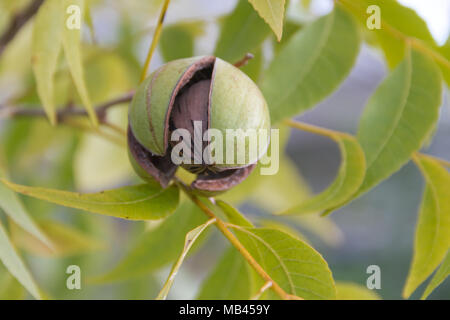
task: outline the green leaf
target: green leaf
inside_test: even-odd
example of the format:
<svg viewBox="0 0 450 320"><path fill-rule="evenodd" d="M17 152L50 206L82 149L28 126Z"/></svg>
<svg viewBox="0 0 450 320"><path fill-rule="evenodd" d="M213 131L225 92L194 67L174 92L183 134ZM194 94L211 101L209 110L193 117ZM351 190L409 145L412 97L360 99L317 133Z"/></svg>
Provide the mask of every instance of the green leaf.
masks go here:
<svg viewBox="0 0 450 320"><path fill-rule="evenodd" d="M287 204L284 202L288 197L285 195L296 197L305 194L307 187L301 176L299 176L294 164L286 157L280 156L279 169L275 175L264 175L260 174L260 169L269 167L259 162L249 177L237 186L218 197L230 203L237 205L249 200L249 198L254 196L255 200L255 204L261 204L263 207L268 204L281 205L275 210L280 210ZM283 126L279 130L279 146L275 146L275 150L284 151L290 135L290 127ZM271 151L272 144L267 148ZM268 210L273 210L271 205ZM263 201L264 203L257 202L259 200ZM273 162L277 161L274 157ZM284 183L281 183L284 179Z"/></svg>
<svg viewBox="0 0 450 320"><path fill-rule="evenodd" d="M401 168L410 158L412 154L420 148L429 135L438 118L442 87L440 73L433 61L416 50L412 50L401 64L383 81L369 101L362 116L358 133L358 139L365 152L367 167L366 176L358 194L362 194Z"/></svg>
<svg viewBox="0 0 450 320"><path fill-rule="evenodd" d="M49 220L39 222L40 227L44 230L54 245L52 251L41 242L13 224L11 227L11 238L15 245L35 255L47 257L62 257L71 256L79 254L83 254L101 250L106 248L105 243L74 228L61 223Z"/></svg>
<svg viewBox="0 0 450 320"><path fill-rule="evenodd" d="M448 251L446 256L443 261L439 269L438 269L425 290L423 294L421 299L426 299L432 291L442 283L450 274L450 251Z"/></svg>
<svg viewBox="0 0 450 320"><path fill-rule="evenodd" d="M72 5L78 6L81 12L80 19L83 17L84 7L84 0L63 0L63 13L66 20L63 29L63 46L66 59L69 69L73 79L74 83L84 107L88 113L94 126L98 126L98 119L89 96L84 76L84 72L82 60L81 47L81 29L70 27L69 29L69 21L71 14L72 16L76 13L67 14L66 11Z"/></svg>
<svg viewBox="0 0 450 320"><path fill-rule="evenodd" d="M313 106L333 91L344 79L350 71L358 55L360 38L357 27L351 16L337 6L330 14L317 20L292 36L290 40L273 60L268 69L261 84L261 89L268 103L270 111L272 124L293 116Z"/></svg>
<svg viewBox="0 0 450 320"><path fill-rule="evenodd" d="M194 37L192 33L188 30L184 24L174 24L176 25L171 25L164 28L163 29L160 40L160 47L161 53L163 57L166 62L177 59L191 57L194 55Z"/></svg>
<svg viewBox="0 0 450 320"><path fill-rule="evenodd" d="M307 199L311 196L309 186L308 186L295 165L288 157L282 157L280 160L278 172L274 175L261 176L256 176L251 192L246 194L247 196L246 200L251 202L253 204L265 209L268 212L278 212L286 208L286 206L293 206L300 201ZM259 175L259 171L255 173ZM258 167L254 170L257 171Z"/></svg>
<svg viewBox="0 0 450 320"><path fill-rule="evenodd" d="M249 299L251 294L251 279L249 266L241 255L234 247L230 247L225 253L213 270L204 281L197 299L202 300L242 300Z"/></svg>
<svg viewBox="0 0 450 320"><path fill-rule="evenodd" d="M394 0L380 0L375 2L371 0L347 0L343 1L345 7L354 12L356 17L358 17L365 28L370 15L366 11L369 6L375 4L380 8L381 24L381 28L370 30L375 36L385 55L387 61L390 68L393 68L401 62L405 56L406 48L406 39L409 37L419 39L434 47L435 42L427 27L427 25L414 10L403 6Z"/></svg>
<svg viewBox="0 0 450 320"><path fill-rule="evenodd" d="M296 21L290 20L286 20L284 25L283 36L282 40L278 42L274 40L273 43L275 54L279 54L277 53L288 43L292 36L298 32L303 26Z"/></svg>
<svg viewBox="0 0 450 320"><path fill-rule="evenodd" d="M282 37L283 27L283 23L285 7L285 0L247 0L252 4L254 8L258 13L266 22L271 28L275 34L279 42Z"/></svg>
<svg viewBox="0 0 450 320"><path fill-rule="evenodd" d="M438 52L442 55L442 59L438 60L436 60L438 63L441 69L444 78L448 86L450 87L450 36L449 36L445 44L442 46L438 48Z"/></svg>
<svg viewBox="0 0 450 320"><path fill-rule="evenodd" d="M52 124L56 123L54 80L54 76L57 68L58 58L61 49L63 33L63 25L62 4L60 0L48 0L43 3L38 12L35 19L32 40L31 59L33 72L36 80L37 92L49 119Z"/></svg>
<svg viewBox="0 0 450 320"><path fill-rule="evenodd" d="M423 281L425 281L443 260L450 246L450 173L435 160L426 156L421 156L416 159L417 164L425 178L426 182L426 186L419 214L415 237L413 260L403 292L405 298L409 297Z"/></svg>
<svg viewBox="0 0 450 320"><path fill-rule="evenodd" d="M221 200L216 200L216 205L223 210L223 214L224 212L228 219L228 222L239 226L248 227L253 227L253 224L242 214L236 209L227 203Z"/></svg>
<svg viewBox="0 0 450 320"><path fill-rule="evenodd" d="M7 274L7 275L0 283L0 301L5 300L21 300L25 299L25 291L18 281L13 277L11 275Z"/></svg>
<svg viewBox="0 0 450 320"><path fill-rule="evenodd" d="M359 188L364 179L365 173L365 160L364 153L357 140L351 135L331 131L326 134L336 141L341 151L341 164L337 176L332 184L326 189L319 194L291 208L281 212L280 214L301 214L319 212L325 211L340 205L347 201Z"/></svg>
<svg viewBox="0 0 450 320"><path fill-rule="evenodd" d="M146 232L142 236L125 257L110 271L104 275L92 280L96 282L110 282L123 280L144 275L161 268L174 261L183 247L184 239L185 234L197 226L207 221L206 217L190 200L182 203L175 212L154 229Z"/></svg>
<svg viewBox="0 0 450 320"><path fill-rule="evenodd" d="M154 220L163 218L169 215L175 210L178 205L179 199L179 191L177 187L173 185L163 190L158 183L129 186L97 193L84 194L37 187L31 187L18 185L0 178L1 182L11 189L19 193L50 202L65 206L124 219L137 220Z"/></svg>
<svg viewBox="0 0 450 320"><path fill-rule="evenodd" d="M254 53L261 44L270 34L270 30L247 1L239 1L233 12L225 18L221 28L214 55L232 63L234 63L242 59L246 53Z"/></svg>
<svg viewBox="0 0 450 320"><path fill-rule="evenodd" d="M27 290L34 298L38 299L42 299L41 294L36 284L27 268L14 247L11 242L8 236L6 231L0 221L0 259L8 270Z"/></svg>
<svg viewBox="0 0 450 320"><path fill-rule="evenodd" d="M342 282L338 281L336 284L336 288L337 294L336 299L339 300L381 300L380 296L373 290L371 290L364 286L349 282Z"/></svg>
<svg viewBox="0 0 450 320"><path fill-rule="evenodd" d="M282 211L288 206L294 206L300 201L307 201L311 196L311 192L305 181L298 171L294 163L286 157L280 158L279 170L275 175L263 176L258 174L259 165L254 171L250 177L242 183L226 193L218 197L224 200L236 204L247 201L269 213ZM317 236L328 245L336 246L343 241L343 234L337 225L328 217L323 217L316 215L291 215L286 217Z"/></svg>
<svg viewBox="0 0 450 320"><path fill-rule="evenodd" d="M170 272L168 278L159 294L156 299L159 300L165 300L167 297L175 279L175 277L179 270L190 249L191 249L195 242L208 226L214 223L217 220L214 218L209 220L205 223L195 228L187 233L185 238L184 247L182 251Z"/></svg>
<svg viewBox="0 0 450 320"><path fill-rule="evenodd" d="M238 238L244 246L261 266L278 285L288 293L306 299L335 299L335 287L331 272L326 262L319 253L303 242L285 233L278 230L262 228L248 228L233 226L233 230Z"/></svg>
<svg viewBox="0 0 450 320"><path fill-rule="evenodd" d="M7 188L4 184L0 183L0 207L13 221L19 225L25 230L34 236L45 244L49 248L53 248L53 244L42 230L34 221L30 216L18 197L13 191ZM4 175L0 167L0 180Z"/></svg>
<svg viewBox="0 0 450 320"><path fill-rule="evenodd" d="M289 221L286 223L281 222L267 219L259 219L257 224L261 227L279 230L289 235L306 243L306 244L310 244L305 235L304 235Z"/></svg>

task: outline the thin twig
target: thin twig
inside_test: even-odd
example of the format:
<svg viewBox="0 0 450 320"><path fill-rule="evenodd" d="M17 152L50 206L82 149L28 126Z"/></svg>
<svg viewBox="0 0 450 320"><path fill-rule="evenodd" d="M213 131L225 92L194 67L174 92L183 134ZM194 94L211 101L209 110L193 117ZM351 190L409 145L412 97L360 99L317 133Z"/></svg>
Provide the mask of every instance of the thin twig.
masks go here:
<svg viewBox="0 0 450 320"><path fill-rule="evenodd" d="M36 13L42 4L43 4L44 0L33 0L30 4L21 11L14 16L10 22L4 33L0 37L0 57L4 51L9 43L13 40L16 35L21 29Z"/></svg>
<svg viewBox="0 0 450 320"><path fill-rule="evenodd" d="M46 112L42 109L33 109L21 107L5 106L0 106L0 118L15 117L46 117ZM114 106L131 101L134 95L134 91L129 92L116 98L103 103L95 107L95 111L101 123L106 123L106 113L108 109ZM57 118L58 122L61 122L68 118L80 116L89 116L86 110L79 108L72 108L63 108L57 111Z"/></svg>
<svg viewBox="0 0 450 320"><path fill-rule="evenodd" d="M164 20L170 1L171 0L165 0L158 20L157 26L155 29L151 45L148 52L144 66L141 76L140 82L144 81L148 72L148 70L150 66L151 59L158 43L161 33Z"/></svg>
<svg viewBox="0 0 450 320"><path fill-rule="evenodd" d="M246 53L244 57L240 60L235 63L234 64L235 67L239 68L245 66L248 62L250 60L254 58L254 55L250 53Z"/></svg>
<svg viewBox="0 0 450 320"><path fill-rule="evenodd" d="M233 233L227 227L226 223L216 216L198 197L193 194L190 190L182 181L175 177L175 182L186 195L210 218L216 218L215 224L221 232L240 253L260 276L267 282L272 282L271 289L283 299L288 300L294 299L298 299L300 297L295 297L289 294L276 283L259 264L241 243Z"/></svg>

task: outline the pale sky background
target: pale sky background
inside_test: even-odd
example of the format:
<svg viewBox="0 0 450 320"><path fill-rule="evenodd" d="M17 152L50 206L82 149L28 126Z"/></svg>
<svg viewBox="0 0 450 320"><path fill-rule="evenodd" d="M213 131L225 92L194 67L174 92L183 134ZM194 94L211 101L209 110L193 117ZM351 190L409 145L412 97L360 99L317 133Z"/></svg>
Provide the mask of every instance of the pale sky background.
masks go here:
<svg viewBox="0 0 450 320"><path fill-rule="evenodd" d="M445 43L449 35L450 29L450 0L397 0L402 4L411 8L415 10L427 23L431 33L439 45L441 45Z"/></svg>

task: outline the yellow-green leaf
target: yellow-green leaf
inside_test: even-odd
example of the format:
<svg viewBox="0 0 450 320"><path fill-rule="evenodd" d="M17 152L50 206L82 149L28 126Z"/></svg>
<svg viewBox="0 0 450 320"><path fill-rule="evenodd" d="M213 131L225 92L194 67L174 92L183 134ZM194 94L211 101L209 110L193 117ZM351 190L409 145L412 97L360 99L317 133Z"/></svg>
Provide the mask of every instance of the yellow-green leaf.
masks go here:
<svg viewBox="0 0 450 320"><path fill-rule="evenodd" d="M44 243L47 248L51 248L54 246L46 234L42 230L34 221L30 216L26 209L16 194L11 190L7 188L4 184L0 183L0 208L16 223L21 226L24 230L28 232ZM0 178L5 177L0 167Z"/></svg>
<svg viewBox="0 0 450 320"><path fill-rule="evenodd" d="M0 221L0 259L11 274L21 283L34 298L38 299L42 299L41 293L34 280L31 274L11 242L6 231Z"/></svg>
<svg viewBox="0 0 450 320"><path fill-rule="evenodd" d="M160 44L160 49L163 57L166 62L177 59L190 57L194 55L194 38L192 34L187 30L185 26L180 24L181 25L172 25L164 28L161 35Z"/></svg>
<svg viewBox="0 0 450 320"><path fill-rule="evenodd" d="M341 164L337 176L332 184L326 189L319 194L311 198L306 200L291 208L281 212L280 214L299 214L319 212L325 211L329 209L337 207L347 201L359 188L364 179L365 171L365 160L364 153L357 140L352 136L347 134L330 131L323 131L331 138L337 142L341 152Z"/></svg>
<svg viewBox="0 0 450 320"><path fill-rule="evenodd" d="M285 0L248 0L261 17L262 17L271 28L275 34L279 42L282 37L285 6Z"/></svg>
<svg viewBox="0 0 450 320"><path fill-rule="evenodd" d="M179 191L177 187L173 185L164 190L157 183L132 186L128 186L116 189L93 193L84 194L38 187L32 187L24 186L12 183L0 178L1 182L11 189L19 193L36 198L61 205L74 208L124 219L137 220L154 220L163 218L171 214L177 207L179 199Z"/></svg>
<svg viewBox="0 0 450 320"><path fill-rule="evenodd" d="M197 226L207 221L206 216L191 202L186 201L181 204L175 212L154 229L150 230L143 234L127 255L111 270L106 274L92 280L96 282L110 282L123 280L144 275L161 268L174 261L183 247L184 239L185 234Z"/></svg>
<svg viewBox="0 0 450 320"><path fill-rule="evenodd" d="M336 284L336 288L337 294L336 299L339 300L381 300L380 296L374 291L376 290L371 290L364 286L349 282L342 282L338 281Z"/></svg>
<svg viewBox="0 0 450 320"><path fill-rule="evenodd" d="M56 123L54 83L54 76L57 68L58 58L61 49L63 32L63 25L62 4L60 0L48 0L43 3L38 12L35 19L32 39L31 60L33 72L36 80L37 92L49 119L52 124Z"/></svg>
<svg viewBox="0 0 450 320"><path fill-rule="evenodd" d="M232 63L236 62L243 58L246 53L255 53L255 51L270 34L270 29L258 15L248 2L240 0L232 13L227 16L222 24L219 37L218 38L214 55L219 57Z"/></svg>
<svg viewBox="0 0 450 320"><path fill-rule="evenodd" d="M25 299L25 295L26 293L24 289L17 280L12 276L8 274L7 274L5 278L4 276L1 282L0 280L0 301L3 300L21 300Z"/></svg>
<svg viewBox="0 0 450 320"><path fill-rule="evenodd" d="M41 242L13 224L11 227L11 238L15 245L35 255L47 257L62 257L93 252L106 248L105 243L76 229L64 224L49 220L39 222L40 227L44 230L54 245L52 251Z"/></svg>
<svg viewBox="0 0 450 320"><path fill-rule="evenodd" d="M177 59L190 57L194 55L194 41L196 37L204 33L204 21L193 21L188 23L184 22L165 26L162 31L160 41L160 50L163 57L166 62Z"/></svg>
<svg viewBox="0 0 450 320"><path fill-rule="evenodd" d="M197 299L202 300L242 300L249 299L251 294L251 280L249 266L241 255L234 247L230 247L225 253L213 270L207 277L203 283L198 296Z"/></svg>
<svg viewBox="0 0 450 320"><path fill-rule="evenodd" d="M334 299L336 295L335 287L331 272L326 262L321 255L308 245L301 241L281 231L272 229L262 228L248 228L233 226L233 230L241 242L254 258L276 283L288 293L306 299Z"/></svg>
<svg viewBox="0 0 450 320"><path fill-rule="evenodd" d="M426 288L423 294L421 299L426 299L432 291L442 283L450 274L450 251L448 251L447 254L438 270L437 270L435 274Z"/></svg>
<svg viewBox="0 0 450 320"><path fill-rule="evenodd" d="M409 297L423 281L425 281L443 260L450 246L450 173L435 160L424 156L417 156L416 161L426 181L426 186L419 214L415 237L413 258L409 274L403 292L404 297Z"/></svg>
<svg viewBox="0 0 450 320"><path fill-rule="evenodd" d="M381 22L380 29L375 28L369 31L375 35L375 37L384 52L389 67L393 68L399 64L404 58L406 50L406 43L408 38L416 38L431 46L435 45L435 41L430 33L424 20L412 9L403 6L395 0L378 0L375 2L371 0L346 0L341 1L347 9L351 10L362 23L366 29L368 19L375 13L367 13L366 11L369 6L374 4L379 7Z"/></svg>
<svg viewBox="0 0 450 320"><path fill-rule="evenodd" d="M351 16L337 6L330 14L317 20L308 26L294 34L278 55L274 58L261 82L261 89L268 102L272 124L275 124L285 118L289 118L311 107L332 92L344 79L350 71L357 57L360 39L357 27Z"/></svg>
<svg viewBox="0 0 450 320"><path fill-rule="evenodd" d="M165 283L162 289L158 295L156 300L165 300L167 297L175 279L175 277L179 270L190 249L191 249L193 245L198 238L207 227L217 220L214 218L209 220L205 223L195 228L187 233L185 238L184 247L182 251L170 272L168 278Z"/></svg>
<svg viewBox="0 0 450 320"><path fill-rule="evenodd" d="M63 29L63 46L66 60L76 88L83 104L89 115L94 126L98 126L98 119L89 96L85 80L84 73L81 50L81 25L79 29L75 24L71 24L71 18L77 19L77 11L71 11L65 12L70 8L78 8L80 14L79 19L83 18L84 6L84 0L63 0L62 4L63 8L62 15L64 13L65 21Z"/></svg>
<svg viewBox="0 0 450 320"><path fill-rule="evenodd" d="M311 197L311 191L295 166L295 164L286 157L281 157L278 172L274 175L263 176L258 173L259 165L249 178L239 185L225 194L220 196L220 198L230 202L239 204L243 200L249 201L253 205L258 207L270 213L282 211L288 206L294 206L300 201L307 201ZM337 225L328 217L321 217L317 215L291 215L287 216L294 223L315 234L323 241L329 245L337 245L342 242L343 236L341 231Z"/></svg>
<svg viewBox="0 0 450 320"><path fill-rule="evenodd" d="M227 217L229 222L233 224L245 227L253 227L253 224L242 214L236 209L229 204L221 200L216 200L216 205L221 208Z"/></svg>
<svg viewBox="0 0 450 320"><path fill-rule="evenodd" d="M441 78L439 70L431 59L416 50L412 50L407 55L404 61L383 81L369 101L362 116L358 133L358 139L365 153L367 166L366 176L358 194L362 194L401 168L410 158L412 154L420 148L429 135L438 118L441 95Z"/></svg>

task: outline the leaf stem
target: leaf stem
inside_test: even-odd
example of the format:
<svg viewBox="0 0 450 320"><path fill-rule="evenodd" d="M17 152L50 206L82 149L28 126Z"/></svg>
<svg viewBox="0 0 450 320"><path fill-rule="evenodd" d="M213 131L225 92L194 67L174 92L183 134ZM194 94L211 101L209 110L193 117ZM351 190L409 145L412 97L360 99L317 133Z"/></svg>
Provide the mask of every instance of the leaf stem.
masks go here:
<svg viewBox="0 0 450 320"><path fill-rule="evenodd" d="M216 218L215 224L219 230L230 242L240 253L244 258L263 279L267 282L271 282L272 284L271 289L283 299L286 300L290 300L295 297L284 291L267 273L248 251L241 243L237 238L228 228L225 222L216 216L198 197L194 195L191 191L182 181L175 177L175 182L186 195L210 218Z"/></svg>
<svg viewBox="0 0 450 320"><path fill-rule="evenodd" d="M300 130L323 136L336 140L335 136L341 136L346 135L350 136L352 135L342 132L340 132L328 129L313 125L289 119L287 119L283 121L284 124L290 127Z"/></svg>
<svg viewBox="0 0 450 320"><path fill-rule="evenodd" d="M150 65L151 60L157 45L158 44L161 33L164 20L170 1L171 0L165 0L159 16L157 26L155 29L153 37L146 59L143 70L141 75L140 82L144 81L148 72Z"/></svg>
<svg viewBox="0 0 450 320"><path fill-rule="evenodd" d="M264 292L272 286L272 282L269 281L265 283L260 289L250 300L258 300Z"/></svg>
<svg viewBox="0 0 450 320"><path fill-rule="evenodd" d="M249 61L250 60L254 58L254 55L250 53L246 53L244 57L240 60L235 63L234 64L235 67L240 68L246 65Z"/></svg>

